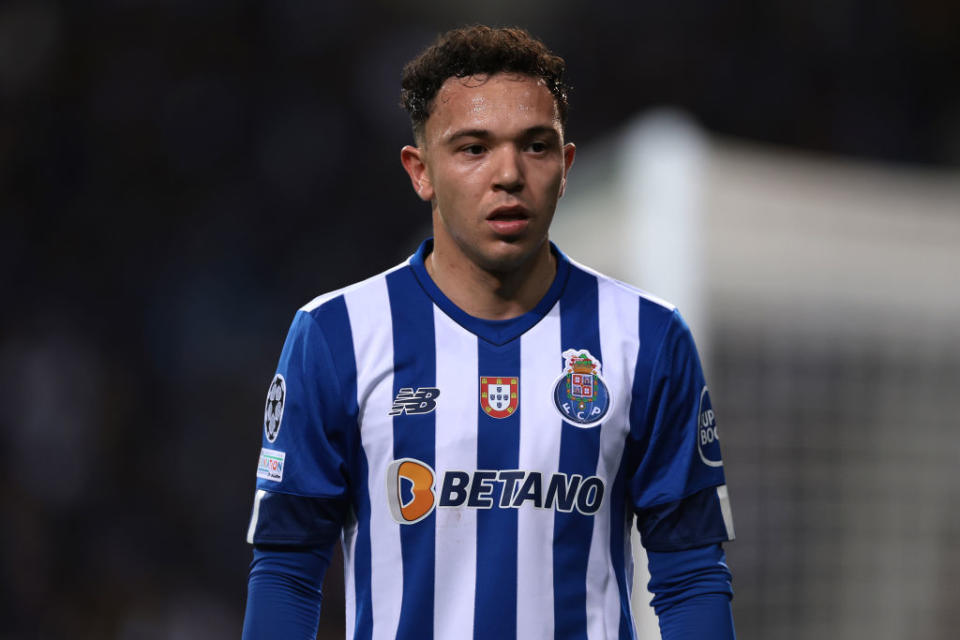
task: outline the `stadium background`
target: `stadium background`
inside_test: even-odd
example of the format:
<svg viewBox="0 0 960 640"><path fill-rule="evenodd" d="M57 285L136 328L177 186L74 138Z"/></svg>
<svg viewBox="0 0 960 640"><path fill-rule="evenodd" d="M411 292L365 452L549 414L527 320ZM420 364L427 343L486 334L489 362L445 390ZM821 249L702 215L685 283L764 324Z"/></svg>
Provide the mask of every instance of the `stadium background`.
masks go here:
<svg viewBox="0 0 960 640"><path fill-rule="evenodd" d="M399 67L444 28L473 21L524 25L567 59L573 86L569 134L582 150L557 221L563 247L575 258L629 274L645 272L618 236L656 251L656 238L635 236L672 209L658 210L641 189L608 207L611 191L656 183L657 157L678 157L677 185L695 188L694 242L682 284L654 272L634 283L693 308L722 434L739 541L729 546L741 638L952 638L960 623L959 415L955 400L960 371L960 132L960 4L936 2L729 3L489 2L469 12L431 0L368 2L128 0L94 3L10 0L0 4L0 396L0 638L230 638L239 636L249 550L243 540L251 502L264 396L292 313L309 298L391 266L408 255L428 229L428 212L411 193L396 159L410 132L396 101ZM342 586L333 568L320 638L342 637ZM640 211L641 223L606 213ZM586 221L595 235L577 233Z"/></svg>

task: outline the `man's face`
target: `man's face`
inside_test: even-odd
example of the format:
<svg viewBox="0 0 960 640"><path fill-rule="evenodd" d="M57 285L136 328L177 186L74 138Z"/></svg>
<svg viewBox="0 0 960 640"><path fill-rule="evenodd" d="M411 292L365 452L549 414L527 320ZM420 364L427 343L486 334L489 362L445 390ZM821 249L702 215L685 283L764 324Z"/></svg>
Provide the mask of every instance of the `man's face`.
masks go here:
<svg viewBox="0 0 960 640"><path fill-rule="evenodd" d="M483 269L494 273L515 270L543 250L558 198L562 195L567 172L573 161L574 145L565 143L554 97L541 80L524 75L500 73L495 75L447 79L438 92L418 149L406 148L414 151L422 166L402 158L420 197L433 203L436 247L447 252L458 252Z"/></svg>

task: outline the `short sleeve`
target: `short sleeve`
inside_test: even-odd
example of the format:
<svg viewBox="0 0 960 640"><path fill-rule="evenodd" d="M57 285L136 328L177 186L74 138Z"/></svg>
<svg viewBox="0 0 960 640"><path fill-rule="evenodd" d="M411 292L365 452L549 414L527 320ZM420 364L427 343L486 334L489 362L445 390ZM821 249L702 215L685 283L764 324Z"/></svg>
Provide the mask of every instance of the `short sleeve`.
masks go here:
<svg viewBox="0 0 960 640"><path fill-rule="evenodd" d="M257 470L257 489L248 536L248 542L277 544L325 542L339 531L347 510L350 480L348 466L352 420L347 412L340 378L325 335L316 319L309 312L301 310L296 314L284 344L276 372L269 386L265 403L261 450Z"/></svg>
<svg viewBox="0 0 960 640"><path fill-rule="evenodd" d="M716 419L694 341L689 329L678 312L673 311L657 341L641 335L641 348L633 401L637 410L632 412L631 441L633 466L630 471L630 494L644 545L652 551L673 551L733 539L733 528L726 488Z"/></svg>

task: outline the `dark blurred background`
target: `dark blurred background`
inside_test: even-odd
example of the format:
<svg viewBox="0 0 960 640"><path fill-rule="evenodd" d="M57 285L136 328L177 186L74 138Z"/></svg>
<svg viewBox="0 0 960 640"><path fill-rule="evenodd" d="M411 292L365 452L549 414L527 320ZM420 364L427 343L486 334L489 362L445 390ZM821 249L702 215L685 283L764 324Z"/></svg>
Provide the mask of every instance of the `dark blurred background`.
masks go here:
<svg viewBox="0 0 960 640"><path fill-rule="evenodd" d="M955 169L960 165L960 4L927 0L891 2L622 3L605 1L491 2L469 12L431 0L380 2L125 0L96 3L6 0L0 3L0 408L0 522L0 638L226 638L239 636L250 550L243 540L253 493L264 397L292 313L313 296L374 274L404 259L428 231L428 210L410 191L397 157L411 135L398 102L399 69L441 30L469 22L521 24L567 59L573 90L568 136L584 147L651 107L668 104L686 111L711 134L831 156L916 168ZM321 637L342 637L342 577L332 568ZM769 613L744 608L737 613L742 635L762 629Z"/></svg>

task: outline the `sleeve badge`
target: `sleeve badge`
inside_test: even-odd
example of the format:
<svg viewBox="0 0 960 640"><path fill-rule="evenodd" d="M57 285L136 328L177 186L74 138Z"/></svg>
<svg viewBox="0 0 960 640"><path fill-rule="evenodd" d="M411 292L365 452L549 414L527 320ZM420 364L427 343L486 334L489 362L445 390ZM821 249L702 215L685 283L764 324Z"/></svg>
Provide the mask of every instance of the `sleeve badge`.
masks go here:
<svg viewBox="0 0 960 640"><path fill-rule="evenodd" d="M281 424L285 402L286 389L284 377L278 372L273 379L269 387L265 405L264 416L264 429L266 438L268 442L273 443L277 438Z"/></svg>

